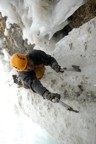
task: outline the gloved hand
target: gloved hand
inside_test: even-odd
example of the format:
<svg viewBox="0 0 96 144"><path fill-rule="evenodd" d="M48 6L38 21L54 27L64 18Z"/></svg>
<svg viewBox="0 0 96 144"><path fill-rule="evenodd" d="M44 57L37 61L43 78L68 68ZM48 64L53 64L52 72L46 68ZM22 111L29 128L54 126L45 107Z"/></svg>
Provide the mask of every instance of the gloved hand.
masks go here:
<svg viewBox="0 0 96 144"><path fill-rule="evenodd" d="M52 68L57 72L62 72L63 73L64 72L64 68L60 68L62 67L58 65L59 64L55 62L52 64Z"/></svg>
<svg viewBox="0 0 96 144"><path fill-rule="evenodd" d="M14 83L15 83L20 87L24 86L23 85L22 81L20 80L19 79L17 75L12 75Z"/></svg>
<svg viewBox="0 0 96 144"><path fill-rule="evenodd" d="M60 95L56 93L51 93L47 91L43 94L43 98L46 99L47 99L55 103L58 102L59 102L60 98Z"/></svg>

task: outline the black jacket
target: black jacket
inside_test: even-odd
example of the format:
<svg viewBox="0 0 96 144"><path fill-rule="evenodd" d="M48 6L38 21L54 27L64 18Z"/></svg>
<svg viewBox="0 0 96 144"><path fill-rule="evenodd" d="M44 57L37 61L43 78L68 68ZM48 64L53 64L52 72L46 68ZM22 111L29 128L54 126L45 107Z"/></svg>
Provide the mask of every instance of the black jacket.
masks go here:
<svg viewBox="0 0 96 144"><path fill-rule="evenodd" d="M23 71L19 73L19 77L24 83L24 87L26 88L30 88L35 92L43 96L43 94L47 91L49 91L44 87L43 86L39 80L37 79L34 71L29 71L27 72ZM27 55L28 59L32 60L34 62L35 66L40 64L44 64L46 66L51 66L53 69L52 64L55 63L58 65L58 64L54 57L51 56L40 50L33 50L32 52Z"/></svg>

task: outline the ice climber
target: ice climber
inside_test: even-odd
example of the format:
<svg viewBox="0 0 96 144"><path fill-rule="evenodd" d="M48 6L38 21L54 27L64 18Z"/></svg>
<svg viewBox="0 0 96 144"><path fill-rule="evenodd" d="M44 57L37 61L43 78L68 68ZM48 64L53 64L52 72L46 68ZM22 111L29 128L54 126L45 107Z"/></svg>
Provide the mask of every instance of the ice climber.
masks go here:
<svg viewBox="0 0 96 144"><path fill-rule="evenodd" d="M60 98L60 95L56 93L52 93L45 87L44 87L40 81L40 80L44 74L45 70L45 66L49 66L57 72L64 72L61 67L58 63L55 58L50 55L49 55L44 52L40 50L33 50L32 52L26 55L20 54L21 53L16 53L11 56L10 61L11 66L17 69L18 71L18 77L17 75L13 75L14 82L18 84L18 85L22 84L24 87L25 88L31 88L33 92L35 92L42 96L45 99L47 99L53 102L59 102Z"/></svg>

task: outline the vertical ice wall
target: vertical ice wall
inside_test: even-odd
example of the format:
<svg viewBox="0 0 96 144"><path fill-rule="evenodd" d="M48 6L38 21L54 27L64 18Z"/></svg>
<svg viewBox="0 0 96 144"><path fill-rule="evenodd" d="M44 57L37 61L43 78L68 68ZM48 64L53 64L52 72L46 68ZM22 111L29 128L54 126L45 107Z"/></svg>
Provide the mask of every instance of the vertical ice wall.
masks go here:
<svg viewBox="0 0 96 144"><path fill-rule="evenodd" d="M0 10L4 16L5 15L8 16L7 23L7 27L9 27L9 23L16 23L20 25L23 31L23 38L25 39L27 38L30 44L39 41L37 40L45 36L46 37L49 39L51 39L54 33L59 30L63 28L68 22L66 21L69 16L79 7L83 4L84 0L62 0L50 0L52 1L46 0L21 0L23 1L17 0L18 1L10 0L1 0L0 3Z"/></svg>
<svg viewBox="0 0 96 144"><path fill-rule="evenodd" d="M74 29L70 34L60 41L58 43L53 53L55 58L58 60L59 64L65 67L65 66L71 68L72 64L79 65L81 69L80 73L74 71L70 72L65 71L63 74L59 73L59 74L54 71L49 67L48 66L45 75L41 81L45 87L46 86L51 92L56 92L60 94L63 101L79 111L79 114L67 111L65 108L58 104L51 103L50 101L45 100L37 94L33 93L31 90L27 90L23 88L18 89L18 91L16 97L17 103L19 107L19 109L22 109L24 113L28 116L34 121L44 128L54 137L58 140L59 140L60 144L82 144L91 144L89 143L95 144L96 142L96 73L96 46L96 42L95 38L96 32L96 18L95 18L78 29ZM81 90L78 86L80 84L83 90ZM12 85L11 89L15 88Z"/></svg>

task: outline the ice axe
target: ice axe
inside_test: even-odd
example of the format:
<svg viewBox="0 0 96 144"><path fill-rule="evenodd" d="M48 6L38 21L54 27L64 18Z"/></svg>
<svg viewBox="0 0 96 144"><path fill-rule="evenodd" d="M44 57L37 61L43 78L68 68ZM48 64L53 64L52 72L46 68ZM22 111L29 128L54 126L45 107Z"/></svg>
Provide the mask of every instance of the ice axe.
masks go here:
<svg viewBox="0 0 96 144"><path fill-rule="evenodd" d="M81 72L80 66L74 65L72 65L72 68L68 68L64 67L64 68L62 67L60 68L60 72L63 73L65 71L70 71Z"/></svg>
<svg viewBox="0 0 96 144"><path fill-rule="evenodd" d="M69 111L76 112L74 113L79 113L79 111L78 110L74 110L73 108L62 101L60 99L59 103L63 106Z"/></svg>

